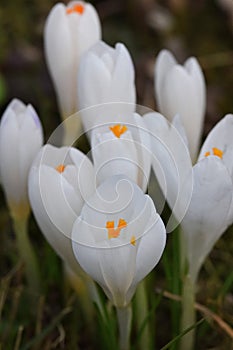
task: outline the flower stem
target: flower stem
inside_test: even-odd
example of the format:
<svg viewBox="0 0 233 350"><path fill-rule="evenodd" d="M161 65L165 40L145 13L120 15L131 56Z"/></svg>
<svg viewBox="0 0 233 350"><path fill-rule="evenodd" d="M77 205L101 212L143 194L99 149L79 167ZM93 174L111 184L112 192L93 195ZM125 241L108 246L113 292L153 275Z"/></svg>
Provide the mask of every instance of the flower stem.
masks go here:
<svg viewBox="0 0 233 350"><path fill-rule="evenodd" d="M81 122L81 118L79 114L77 113L70 116L67 118L64 117L64 122L62 123L63 127L63 137L62 142L63 146L71 146L75 145L75 144L81 136L83 131L82 128Z"/></svg>
<svg viewBox="0 0 233 350"><path fill-rule="evenodd" d="M129 350L130 346L130 337L131 327L132 315L132 311L131 304L128 305L128 306L121 308L116 308L117 312L118 323L119 329L119 349L122 350Z"/></svg>
<svg viewBox="0 0 233 350"><path fill-rule="evenodd" d="M182 331L193 325L195 322L196 317L195 312L194 303L195 305L195 284L191 279L189 274L187 274L184 279L182 297L182 310L181 327L181 331ZM194 346L195 332L194 328L193 330L192 330L181 338L180 345L180 350L192 350Z"/></svg>
<svg viewBox="0 0 233 350"><path fill-rule="evenodd" d="M40 290L40 282L38 265L36 259L33 248L29 239L28 234L28 218L13 218L13 224L17 242L18 248L19 253L23 262L25 266L26 275L30 291L34 293L39 294Z"/></svg>
<svg viewBox="0 0 233 350"><path fill-rule="evenodd" d="M148 307L148 303L146 291L146 287L145 280L144 280L138 285L137 290L135 296L136 316L138 332L140 330L142 333L140 337L139 343L140 345L140 349L148 349L151 347L150 344L150 333L151 335L149 324L146 320L147 317L149 312Z"/></svg>

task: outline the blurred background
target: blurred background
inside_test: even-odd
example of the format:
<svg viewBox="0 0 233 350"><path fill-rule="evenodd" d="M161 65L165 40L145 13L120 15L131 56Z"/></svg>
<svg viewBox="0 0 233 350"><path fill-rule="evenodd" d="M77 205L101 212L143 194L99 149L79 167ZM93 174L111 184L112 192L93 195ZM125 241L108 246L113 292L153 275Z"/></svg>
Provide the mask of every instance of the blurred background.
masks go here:
<svg viewBox="0 0 233 350"><path fill-rule="evenodd" d="M137 102L145 106L156 109L154 96L153 75L155 57L161 49L166 48L172 51L181 63L190 56L196 56L204 72L207 85L207 111L203 138L218 120L228 113L233 113L233 0L227 0L105 0L91 1L97 9L103 26L103 39L112 46L117 42L123 42L128 48L132 56L136 70ZM1 192L0 223L1 235L0 258L0 350L21 349L16 342L19 333L21 341L29 345L23 349L77 349L78 333L82 332L82 336L79 340L80 349L94 349L81 323L78 308L74 306L65 323L61 323L63 307L69 302L63 300L64 290L61 274L61 263L38 231L35 222L31 220L32 239L39 257L45 262L41 265L44 294L33 307L37 310L36 317L32 319L30 310L31 306L27 305L27 291L25 287L22 267L19 263L10 219ZM34 105L42 121L46 141L60 122L54 91L45 63L43 48L43 30L46 17L56 1L50 0L1 0L0 5L0 112L2 113L12 98L16 97ZM229 293L232 281L228 287L227 299L222 300L223 294L216 293L232 270L232 257L233 245L230 229L220 241L212 254L212 260L206 262L200 285L199 300L212 307L230 323L233 323L233 292ZM221 330L217 330L213 329L203 329L200 337L198 349L230 349L229 337ZM164 312L157 317L164 325L163 330L159 328L158 345L166 344L171 338L167 316ZM45 329L45 335L32 347L27 341L39 334ZM162 308L168 313L168 302L164 302ZM69 305L75 305L76 301L70 297ZM159 277L163 285L163 273L162 268ZM217 275L213 268L213 264L218 264ZM214 273L206 285L206 275L210 276ZM55 314L61 317L56 319Z"/></svg>

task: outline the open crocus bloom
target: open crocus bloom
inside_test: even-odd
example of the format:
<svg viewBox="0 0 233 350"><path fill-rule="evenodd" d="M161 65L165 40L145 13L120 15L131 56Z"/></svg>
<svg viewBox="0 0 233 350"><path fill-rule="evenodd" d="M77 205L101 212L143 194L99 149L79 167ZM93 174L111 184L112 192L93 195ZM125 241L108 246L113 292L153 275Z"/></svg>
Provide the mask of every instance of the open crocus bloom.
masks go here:
<svg viewBox="0 0 233 350"><path fill-rule="evenodd" d="M233 214L232 197L233 193L232 172L233 141L230 135L233 133L233 115L228 115L218 123L208 136L202 148L198 162L193 168L193 179L190 183L190 172L188 168L186 169L188 162L184 162L183 152L176 138L172 137L168 137L171 132L169 127L159 117L157 121L152 120L152 116L145 117L145 121L148 127L153 133L151 140L152 153L159 159L161 168L166 170L168 185L168 204L173 192L177 191L177 181L174 181L174 165L180 170L181 178L182 179L178 201L175 205L180 208L179 202L186 200L186 207L181 207L183 210L183 217L177 218L181 224L182 232L182 244L184 248L184 254L189 266L189 273L194 283L196 280L200 267L216 242L233 220ZM159 137L166 147L163 147L163 157L155 139ZM175 165L168 161L170 154L174 155ZM161 184L159 172L155 166L152 166ZM156 123L160 126L156 128ZM176 215L176 211L171 207Z"/></svg>
<svg viewBox="0 0 233 350"><path fill-rule="evenodd" d="M41 124L36 112L30 104L26 106L24 103L17 99L13 99L5 111L2 117L0 127L0 175L3 188L6 195L8 204L12 215L20 217L29 214L29 209L28 192L27 187L28 175L32 162L42 145L43 141L43 134Z"/></svg>
<svg viewBox="0 0 233 350"><path fill-rule="evenodd" d="M113 48L101 41L91 48L88 52L84 54L80 62L78 77L78 101L81 112L82 120L85 131L88 132L102 121L107 122L111 117L115 118L119 115L134 111L136 98L134 75L135 77L134 68L129 52L123 44L119 43ZM97 105L96 109L88 108Z"/></svg>
<svg viewBox="0 0 233 350"><path fill-rule="evenodd" d="M44 33L45 49L46 61L55 87L62 116L65 118L76 112L78 108L77 103L77 73L81 55L101 38L101 28L97 12L91 4L80 1L72 1L66 6L61 3L55 5L50 12L46 22Z"/></svg>
<svg viewBox="0 0 233 350"><path fill-rule="evenodd" d="M29 196L34 215L39 226L45 237L59 256L65 260L73 271L79 271L78 266L73 254L71 243L71 235L73 223L79 215L84 202L94 191L95 181L94 172L92 164L84 154L76 149L67 147L57 148L50 145L45 145L41 150L34 162L30 171L29 180Z"/></svg>
<svg viewBox="0 0 233 350"><path fill-rule="evenodd" d="M146 191L150 173L151 163L150 136L143 119L141 116L135 113L131 115L132 116L124 119L126 120L121 119L122 123L110 123L94 130L93 131L91 140L92 150L92 155L97 178L99 184L111 176L119 174L124 174L141 188L144 192Z"/></svg>
<svg viewBox="0 0 233 350"><path fill-rule="evenodd" d="M166 240L166 233L164 225L160 217L156 212L153 202L149 196L144 194L139 187L123 176L114 176L109 178L97 188L96 192L88 201L84 206L79 217L74 224L72 233L73 249L76 257L82 268L102 287L109 299L113 302L116 307L124 307L128 305L135 291L137 285L155 266L158 262L164 249Z"/></svg>
<svg viewBox="0 0 233 350"><path fill-rule="evenodd" d="M183 66L178 64L173 55L168 50L162 50L158 55L155 66L155 93L159 111L171 122L176 114L180 115L183 124L186 132L192 161L195 161L198 153L203 126L204 117L206 102L206 91L203 73L197 61L194 57L189 58L184 64Z"/></svg>

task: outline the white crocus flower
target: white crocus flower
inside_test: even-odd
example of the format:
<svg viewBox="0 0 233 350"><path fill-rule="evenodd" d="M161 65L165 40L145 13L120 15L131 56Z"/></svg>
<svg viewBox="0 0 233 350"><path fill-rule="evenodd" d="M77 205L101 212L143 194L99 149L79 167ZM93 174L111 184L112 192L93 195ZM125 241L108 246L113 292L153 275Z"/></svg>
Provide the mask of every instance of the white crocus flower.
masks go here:
<svg viewBox="0 0 233 350"><path fill-rule="evenodd" d="M43 142L43 134L41 124L36 112L30 104L26 106L24 103L17 99L13 99L5 111L2 117L0 127L0 173L1 183L3 187L12 216L16 219L24 219L28 216L30 209L28 198L27 182L29 170L34 159L41 147Z"/></svg>
<svg viewBox="0 0 233 350"><path fill-rule="evenodd" d="M73 224L80 213L85 200L94 192L95 180L93 166L89 159L83 153L76 149L65 147L59 148L49 145L45 145L36 158L31 168L29 176L29 196L34 215L39 226L45 237L57 253L70 267L75 272L79 272L79 267L74 257L70 238Z"/></svg>
<svg viewBox="0 0 233 350"><path fill-rule="evenodd" d="M92 150L92 156L96 172L97 180L99 184L111 176L123 174L125 175L139 186L145 193L148 183L150 174L151 164L150 137L143 119L140 115L135 114L130 118L126 118L125 121L119 124L115 123L110 123L93 131L91 140Z"/></svg>
<svg viewBox="0 0 233 350"><path fill-rule="evenodd" d="M200 268L203 262L213 247L216 242L233 220L233 215L232 196L233 192L232 173L233 142L231 136L233 132L233 115L228 115L215 126L208 136L203 146L197 163L190 172L190 163L187 158L185 147L182 149L181 136L177 137L172 137L174 123L170 126L161 115L152 114L144 117L149 130L152 132L151 143L152 151L154 158L159 160L159 164L166 174L167 186L167 195L164 190L166 186L161 187L175 215L182 213L177 219L181 223L182 233L182 240L184 248L183 252L188 262L190 275L194 284ZM158 168L158 163L152 161L153 168L160 184L164 182L160 178L162 172ZM177 207L177 211L173 208L172 204ZM179 131L181 127L175 123ZM182 205L185 200L186 206ZM192 181L189 179L192 174ZM179 195L174 197L174 193Z"/></svg>
<svg viewBox="0 0 233 350"><path fill-rule="evenodd" d="M62 118L65 119L77 111L79 107L77 104L77 73L81 55L86 51L101 38L101 28L99 18L95 9L91 4L80 1L71 1L67 6L61 3L55 5L50 12L46 21L44 33L45 52L46 60L55 88ZM75 134L78 130L78 119L76 118L68 124L65 123L65 127L71 135L66 135L67 139L75 139Z"/></svg>
<svg viewBox="0 0 233 350"><path fill-rule="evenodd" d="M86 53L83 56L80 63L78 75L78 101L80 109L82 110L81 115L84 128L86 132L91 130L93 127L102 122L108 122L110 118L117 118L117 115L125 114L135 110L136 95L134 77L135 79L134 67L129 52L123 44L119 43L113 48L101 41L96 44ZM94 108L88 108L92 106L97 106Z"/></svg>
<svg viewBox="0 0 233 350"><path fill-rule="evenodd" d="M149 196L144 194L138 186L123 176L115 176L108 179L98 187L95 194L86 203L83 208L79 217L74 224L72 233L73 247L75 255L82 268L102 287L108 297L116 307L121 308L126 307L129 303L135 291L137 284L153 269L160 259L165 246L166 238L166 233L164 225L160 217L156 212L153 202Z"/></svg>
<svg viewBox="0 0 233 350"><path fill-rule="evenodd" d="M204 78L201 68L197 61L194 57L187 59L183 66L178 64L173 55L168 50L162 50L157 57L155 67L155 93L159 111L171 122L176 114L180 115L183 124L187 135L192 162L196 160L197 154L199 149L203 126L204 117L206 105L206 90Z"/></svg>
<svg viewBox="0 0 233 350"><path fill-rule="evenodd" d="M193 191L191 201L184 218L181 223L182 233L182 240L184 247L185 256L188 262L190 276L194 284L195 283L200 267L212 249L214 245L224 232L228 226L230 212L233 190L233 185L231 177L226 167L221 159L217 156L211 156L201 160L194 166L193 171L194 180L193 185Z"/></svg>

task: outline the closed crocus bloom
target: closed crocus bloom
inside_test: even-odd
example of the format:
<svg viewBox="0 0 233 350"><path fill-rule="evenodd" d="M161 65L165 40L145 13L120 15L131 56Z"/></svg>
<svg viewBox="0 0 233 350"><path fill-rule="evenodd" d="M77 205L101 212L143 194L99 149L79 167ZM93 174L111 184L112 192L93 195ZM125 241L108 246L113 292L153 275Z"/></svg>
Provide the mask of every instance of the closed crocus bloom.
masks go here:
<svg viewBox="0 0 233 350"><path fill-rule="evenodd" d="M69 266L75 272L79 272L79 267L74 257L70 240L73 223L79 215L85 200L94 190L94 173L92 164L86 156L77 149L65 147L59 148L49 145L45 145L36 158L31 168L29 176L29 196L34 215L39 226L45 237L57 253Z"/></svg>
<svg viewBox="0 0 233 350"><path fill-rule="evenodd" d="M18 99L13 99L2 116L0 127L0 171L1 183L3 187L11 214L16 219L25 218L28 216L30 209L28 198L28 192L27 187L28 175L32 162L42 145L43 141L43 134L41 124L37 115L34 109L30 104L26 105Z"/></svg>
<svg viewBox="0 0 233 350"><path fill-rule="evenodd" d="M78 102L79 106L82 111L81 115L83 124L85 131L89 131L95 126L102 121L108 122L110 118L116 117L119 114L125 114L129 111L134 111L136 98L134 76L135 76L133 63L128 51L124 45L119 43L113 48L101 41L96 44L86 53L83 56L80 63L78 75ZM90 107L105 104L101 109L101 105L96 109L82 110Z"/></svg>
<svg viewBox="0 0 233 350"><path fill-rule="evenodd" d="M191 156L192 160L195 161L197 157L197 153L199 149L200 141L203 127L203 123L206 104L206 91L204 77L201 69L195 57L188 58L183 66L178 64L172 54L166 50L162 50L158 55L155 66L155 94L159 111L171 122L174 116L178 113L180 116L186 132Z"/></svg>
<svg viewBox="0 0 233 350"><path fill-rule="evenodd" d="M66 6L61 3L56 4L52 9L47 19L44 32L45 50L46 60L56 91L62 117L64 119L74 113L78 110L77 99L77 73L81 55L101 38L101 28L97 12L91 4L80 1L72 1ZM73 125L69 127L68 132L75 134L78 129L78 125ZM71 130L74 126L75 130Z"/></svg>
<svg viewBox="0 0 233 350"><path fill-rule="evenodd" d="M151 163L150 136L143 119L140 115L135 114L130 118L126 118L125 123L117 124L115 123L106 125L93 131L91 142L92 148L92 155L97 178L99 184L111 176L119 174L124 174L139 186L145 193L150 175Z"/></svg>
<svg viewBox="0 0 233 350"><path fill-rule="evenodd" d="M79 218L75 221L72 233L73 247L75 255L82 268L102 287L108 297L116 307L121 308L126 307L129 303L135 291L137 285L155 266L158 262L164 249L166 240L166 234L164 225L160 217L156 212L154 205L150 197L144 194L138 186L122 176L114 176L109 178L97 188L96 192L83 207Z"/></svg>

